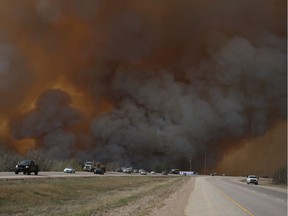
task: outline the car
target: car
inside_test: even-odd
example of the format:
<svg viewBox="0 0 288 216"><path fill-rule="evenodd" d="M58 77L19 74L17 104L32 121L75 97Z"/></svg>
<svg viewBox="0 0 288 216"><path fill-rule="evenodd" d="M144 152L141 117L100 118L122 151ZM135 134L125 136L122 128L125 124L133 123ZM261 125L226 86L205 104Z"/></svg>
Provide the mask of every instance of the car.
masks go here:
<svg viewBox="0 0 288 216"><path fill-rule="evenodd" d="M123 173L126 173L131 174L132 172L132 168L124 168L123 171Z"/></svg>
<svg viewBox="0 0 288 216"><path fill-rule="evenodd" d="M140 172L141 175L147 175L147 172L145 171Z"/></svg>
<svg viewBox="0 0 288 216"><path fill-rule="evenodd" d="M106 168L102 167L97 167L96 169L95 167L94 174L97 174L104 175L105 171L106 173Z"/></svg>
<svg viewBox="0 0 288 216"><path fill-rule="evenodd" d="M168 171L166 170L162 172L162 175L168 175Z"/></svg>
<svg viewBox="0 0 288 216"><path fill-rule="evenodd" d="M31 175L29 174L33 173L35 173L33 174L38 175L39 169L38 164L37 166L33 160L22 160L22 161L18 163L15 167L15 174L18 174L19 172L23 172L23 174Z"/></svg>
<svg viewBox="0 0 288 216"><path fill-rule="evenodd" d="M252 184L258 185L258 180L257 176L253 175L250 175L248 176L246 182L247 180L247 184L254 183Z"/></svg>
<svg viewBox="0 0 288 216"><path fill-rule="evenodd" d="M123 169L122 168L118 168L117 167L116 172L123 172Z"/></svg>
<svg viewBox="0 0 288 216"><path fill-rule="evenodd" d="M141 175L147 175L147 171L143 169L140 169L139 172Z"/></svg>
<svg viewBox="0 0 288 216"><path fill-rule="evenodd" d="M168 173L173 174L180 174L180 170L178 169L170 169L172 170Z"/></svg>
<svg viewBox="0 0 288 216"><path fill-rule="evenodd" d="M75 169L71 168L64 168L64 173L75 173Z"/></svg>

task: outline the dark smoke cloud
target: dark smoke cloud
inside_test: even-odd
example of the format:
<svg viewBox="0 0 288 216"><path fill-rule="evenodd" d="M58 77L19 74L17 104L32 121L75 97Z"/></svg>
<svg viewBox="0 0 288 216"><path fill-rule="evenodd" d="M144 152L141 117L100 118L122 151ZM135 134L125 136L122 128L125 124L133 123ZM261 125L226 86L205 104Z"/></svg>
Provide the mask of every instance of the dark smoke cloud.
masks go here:
<svg viewBox="0 0 288 216"><path fill-rule="evenodd" d="M76 146L76 136L70 128L81 121L81 115L78 110L70 107L71 100L69 95L64 91L57 89L43 91L36 102L36 107L30 111L17 118L12 124L13 134L16 139L31 138L35 139L39 147L43 149L48 155L52 155L56 158L66 158L71 156Z"/></svg>
<svg viewBox="0 0 288 216"><path fill-rule="evenodd" d="M286 62L286 2L281 0L233 1L224 0L210 1L122 1L30 1L23 3L2 0L0 10L0 120L2 120L0 138L1 145L22 151L17 140L34 139L33 148L46 151L50 158L77 157L123 162L128 165L149 166L158 163L165 163L171 166L185 164L191 158L198 158L207 151L209 155L208 164L217 164L225 153L242 146L241 140L261 136L275 126L278 121L287 121Z"/></svg>

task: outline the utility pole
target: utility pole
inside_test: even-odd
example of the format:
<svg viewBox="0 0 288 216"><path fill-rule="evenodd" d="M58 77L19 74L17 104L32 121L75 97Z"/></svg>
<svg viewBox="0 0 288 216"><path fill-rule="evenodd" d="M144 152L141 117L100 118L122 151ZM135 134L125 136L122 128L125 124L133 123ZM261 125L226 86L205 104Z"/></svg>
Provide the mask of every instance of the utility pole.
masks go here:
<svg viewBox="0 0 288 216"><path fill-rule="evenodd" d="M207 161L206 153L205 151L205 155L204 168L204 174L206 175Z"/></svg>
<svg viewBox="0 0 288 216"><path fill-rule="evenodd" d="M192 170L192 159L188 160L190 161L190 173Z"/></svg>

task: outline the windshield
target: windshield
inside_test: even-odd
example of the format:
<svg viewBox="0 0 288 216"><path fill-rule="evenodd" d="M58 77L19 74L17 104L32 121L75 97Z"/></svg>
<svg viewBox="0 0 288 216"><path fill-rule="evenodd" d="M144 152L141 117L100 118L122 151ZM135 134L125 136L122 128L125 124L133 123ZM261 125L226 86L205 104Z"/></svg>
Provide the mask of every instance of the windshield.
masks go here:
<svg viewBox="0 0 288 216"><path fill-rule="evenodd" d="M21 165L30 165L31 161L32 160L24 160L19 163Z"/></svg>

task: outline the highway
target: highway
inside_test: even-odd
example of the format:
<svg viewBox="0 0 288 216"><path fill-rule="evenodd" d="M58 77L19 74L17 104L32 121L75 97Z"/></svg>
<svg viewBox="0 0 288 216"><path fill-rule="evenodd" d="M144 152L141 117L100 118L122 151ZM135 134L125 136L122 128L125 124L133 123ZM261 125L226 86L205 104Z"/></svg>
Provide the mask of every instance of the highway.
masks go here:
<svg viewBox="0 0 288 216"><path fill-rule="evenodd" d="M140 175L140 173L133 173L129 174L120 172L112 172L108 171L103 175L97 174L91 173L93 172L80 171L76 171L76 173L68 173L52 171L42 171L37 174L39 175L34 175L34 173L31 173L31 175L25 175L22 173L16 174L13 172L0 172L0 179L23 179L42 178L63 178L68 177L66 178L79 177L91 177L95 176L99 177L112 176L163 176L160 174L155 174L147 173L147 175Z"/></svg>
<svg viewBox="0 0 288 216"><path fill-rule="evenodd" d="M243 216L247 215L254 216L287 216L287 191L288 190L261 185L247 185L246 182L241 182L240 180L245 178L233 177L211 176L204 176L196 178L194 189L191 193L185 210L185 215L190 216L195 216L199 215L204 216L221 216L225 215L238 216Z"/></svg>
<svg viewBox="0 0 288 216"><path fill-rule="evenodd" d="M25 175L22 173L17 174L17 175L13 172L0 172L0 179L22 179L41 178L45 178L70 177L86 177L96 175L94 174L90 172L86 172L82 171L71 174L73 173L55 172L39 172L38 175L34 175L34 173L33 173L30 175ZM98 176L103 176L101 175L97 175Z"/></svg>
<svg viewBox="0 0 288 216"><path fill-rule="evenodd" d="M186 199L187 205L183 205L185 216L235 216L287 216L287 191L288 190L269 186L261 185L261 180L258 185L251 184L247 186L246 182L240 181L246 179L243 177L213 176L195 176L190 178L196 181L194 185L187 188L188 194ZM81 171L74 174L59 172L41 172L37 175L32 174L30 175L19 174L17 175L13 172L0 172L0 179L22 179L41 178L86 177L99 176L97 177L112 176L142 176L139 174L128 174L113 172L108 172L103 175L98 175L88 172L83 172ZM176 216L184 214L179 212L180 213ZM160 174L156 174L156 176L161 176Z"/></svg>

